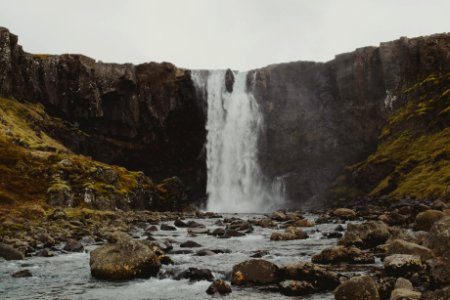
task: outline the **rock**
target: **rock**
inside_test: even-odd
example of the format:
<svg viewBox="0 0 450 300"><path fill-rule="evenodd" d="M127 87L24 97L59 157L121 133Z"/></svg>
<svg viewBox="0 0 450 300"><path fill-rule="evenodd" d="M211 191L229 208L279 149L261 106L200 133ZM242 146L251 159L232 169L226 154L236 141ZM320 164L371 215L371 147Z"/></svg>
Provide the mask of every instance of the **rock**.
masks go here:
<svg viewBox="0 0 450 300"><path fill-rule="evenodd" d="M257 259L253 259L238 264L233 267L232 274L232 278L231 283L235 285L245 285L249 284L262 285L266 285L278 282L277 273L279 269L275 264L264 260Z"/></svg>
<svg viewBox="0 0 450 300"><path fill-rule="evenodd" d="M384 222L380 221L370 221L360 224L348 224L347 229L343 238L339 242L339 244L347 246L353 245L363 249L372 248L384 243L389 239L391 235L389 227Z"/></svg>
<svg viewBox="0 0 450 300"><path fill-rule="evenodd" d="M289 219L287 215L284 212L280 211L275 211L277 212L273 212L270 216L270 218L276 221L281 222L287 221Z"/></svg>
<svg viewBox="0 0 450 300"><path fill-rule="evenodd" d="M252 255L249 256L252 258L260 258L264 256L269 254L269 251L265 250L257 250L259 251L255 251Z"/></svg>
<svg viewBox="0 0 450 300"><path fill-rule="evenodd" d="M225 75L225 86L226 90L228 93L232 93L233 92L233 88L234 82L235 80L233 71L232 71L229 69L227 69Z"/></svg>
<svg viewBox="0 0 450 300"><path fill-rule="evenodd" d="M424 292L422 299L425 300L449 300L450 298L450 286L448 286L441 289L433 291L430 291Z"/></svg>
<svg viewBox="0 0 450 300"><path fill-rule="evenodd" d="M32 273L27 269L25 269L20 271L19 271L12 274L11 276L16 278L31 277L32 277Z"/></svg>
<svg viewBox="0 0 450 300"><path fill-rule="evenodd" d="M211 234L214 236L218 236L220 237L224 236L226 231L224 230L226 229L220 228L216 228L216 230L215 228Z"/></svg>
<svg viewBox="0 0 450 300"><path fill-rule="evenodd" d="M399 239L389 240L386 246L386 254L390 255L393 254L402 254L419 255L423 262L427 260L434 257L433 252L429 248L419 245L415 243L409 242Z"/></svg>
<svg viewBox="0 0 450 300"><path fill-rule="evenodd" d="M245 234L241 232L235 230L229 229L227 229L223 235L218 237L225 238L238 237L245 236Z"/></svg>
<svg viewBox="0 0 450 300"><path fill-rule="evenodd" d="M196 222L197 221L189 221L187 224L189 228L205 228L206 226L204 224Z"/></svg>
<svg viewBox="0 0 450 300"><path fill-rule="evenodd" d="M249 222L245 221L236 221L229 224L226 229L229 230L239 231L243 231L246 233L250 233L254 230L252 226Z"/></svg>
<svg viewBox="0 0 450 300"><path fill-rule="evenodd" d="M338 239L343 237L343 234L339 232L333 231L335 232L322 233L322 236L326 238L334 238Z"/></svg>
<svg viewBox="0 0 450 300"><path fill-rule="evenodd" d="M177 279L188 279L191 281L198 281L202 280L213 281L214 277L211 271L207 269L202 269L192 268L192 267L187 270L183 271L182 273L177 276Z"/></svg>
<svg viewBox="0 0 450 300"><path fill-rule="evenodd" d="M413 291L413 287L412 283L408 280L400 277L401 278L398 278L395 284L395 287L391 294L390 300L420 300L421 298L421 294L422 293Z"/></svg>
<svg viewBox="0 0 450 300"><path fill-rule="evenodd" d="M65 211L59 208L56 208L49 216L48 214L48 219L50 220L67 219L67 215L66 215Z"/></svg>
<svg viewBox="0 0 450 300"><path fill-rule="evenodd" d="M297 220L291 225L295 226L302 227L313 227L315 225L314 221L313 221L306 219L299 219L301 220Z"/></svg>
<svg viewBox="0 0 450 300"><path fill-rule="evenodd" d="M195 236L199 234L209 234L209 230L206 228L188 228L188 234L192 236Z"/></svg>
<svg viewBox="0 0 450 300"><path fill-rule="evenodd" d="M160 225L160 229L164 231L175 231L177 230L176 227L166 224L164 224L164 223Z"/></svg>
<svg viewBox="0 0 450 300"><path fill-rule="evenodd" d="M282 241L291 240L304 239L308 238L308 234L299 228L295 227L287 227L284 232L272 232L272 234L270 238L270 240L275 241Z"/></svg>
<svg viewBox="0 0 450 300"><path fill-rule="evenodd" d="M161 265L173 265L174 263L170 257L165 255L159 257L159 262L160 260Z"/></svg>
<svg viewBox="0 0 450 300"><path fill-rule="evenodd" d="M124 232L120 231L114 231L112 232L107 234L106 237L107 241L110 243L115 243L123 241L127 241L132 239L132 237L128 234Z"/></svg>
<svg viewBox="0 0 450 300"><path fill-rule="evenodd" d="M417 215L415 221L415 228L416 230L420 230L429 231L433 224L437 221L438 221L446 215L441 211L437 210L427 210L418 214Z"/></svg>
<svg viewBox="0 0 450 300"><path fill-rule="evenodd" d="M280 291L283 295L290 296L299 296L308 294L316 292L317 290L314 286L314 285L309 282L305 281L291 280L286 280L284 281L283 281L278 284Z"/></svg>
<svg viewBox="0 0 450 300"><path fill-rule="evenodd" d="M334 230L334 231L341 232L345 231L345 228L341 225L337 225Z"/></svg>
<svg viewBox="0 0 450 300"><path fill-rule="evenodd" d="M188 248L201 247L201 245L194 241L190 240L180 244L180 247L184 248Z"/></svg>
<svg viewBox="0 0 450 300"><path fill-rule="evenodd" d="M351 209L345 208L338 208L333 211L333 215L343 219L352 219L356 217L356 212Z"/></svg>
<svg viewBox="0 0 450 300"><path fill-rule="evenodd" d="M429 232L427 243L427 246L432 250L433 250L436 255L442 256L446 253L450 256L450 216L446 216L433 224Z"/></svg>
<svg viewBox="0 0 450 300"><path fill-rule="evenodd" d="M216 255L216 253L212 251L207 249L204 249L199 251L194 255L199 256L209 256Z"/></svg>
<svg viewBox="0 0 450 300"><path fill-rule="evenodd" d="M230 293L232 292L231 288L229 284L223 280L215 280L208 288L206 291L207 294L212 295L217 293L221 295L225 295Z"/></svg>
<svg viewBox="0 0 450 300"><path fill-rule="evenodd" d="M389 299L393 290L394 290L395 285L397 278L395 277L381 277L378 282L378 291L381 299Z"/></svg>
<svg viewBox="0 0 450 300"><path fill-rule="evenodd" d="M43 249L39 251L36 255L42 257L53 257L54 255L50 250L46 249Z"/></svg>
<svg viewBox="0 0 450 300"><path fill-rule="evenodd" d="M84 251L84 247L79 241L72 239L68 239L70 240L67 240L65 245L63 249L63 250L71 252L80 252Z"/></svg>
<svg viewBox="0 0 450 300"><path fill-rule="evenodd" d="M24 259L24 254L11 246L3 243L0 243L0 257L2 257L7 260L19 260Z"/></svg>
<svg viewBox="0 0 450 300"><path fill-rule="evenodd" d="M384 268L386 273L391 276L403 276L423 269L423 266L421 262L420 256L415 255L401 254L395 254L386 257L384 261Z"/></svg>
<svg viewBox="0 0 450 300"><path fill-rule="evenodd" d="M430 276L435 286L443 286L450 285L450 261L447 259L440 257L432 259L426 261L428 268Z"/></svg>
<svg viewBox="0 0 450 300"><path fill-rule="evenodd" d="M144 230L147 232L154 232L158 231L158 228L154 225L152 225L148 227Z"/></svg>
<svg viewBox="0 0 450 300"><path fill-rule="evenodd" d="M177 228L181 228L188 227L188 224L187 224L181 220L180 219L176 219L174 222L174 226L179 227Z"/></svg>
<svg viewBox="0 0 450 300"><path fill-rule="evenodd" d="M369 276L357 276L350 279L339 285L335 291L335 299L338 300L380 300L376 282Z"/></svg>
<svg viewBox="0 0 450 300"><path fill-rule="evenodd" d="M153 251L146 245L140 241L134 240L129 240L125 241L120 241L114 244L106 244L99 247L90 253L90 265L92 277L109 280L127 280L139 277L140 278L148 278L157 274L160 268L160 262L154 251Z"/></svg>
<svg viewBox="0 0 450 300"><path fill-rule="evenodd" d="M361 264L374 263L375 261L374 257L370 254L366 253L355 247L350 247L348 248L344 246L334 246L323 250L318 254L311 257L312 262L325 264L332 263L343 263L341 262L356 264Z"/></svg>
<svg viewBox="0 0 450 300"><path fill-rule="evenodd" d="M317 289L322 290L332 290L338 286L339 282L338 276L333 272L328 271L325 269L317 265L310 263L302 262L299 263L283 266L279 269L278 276L281 280L291 280L306 281L312 283Z"/></svg>

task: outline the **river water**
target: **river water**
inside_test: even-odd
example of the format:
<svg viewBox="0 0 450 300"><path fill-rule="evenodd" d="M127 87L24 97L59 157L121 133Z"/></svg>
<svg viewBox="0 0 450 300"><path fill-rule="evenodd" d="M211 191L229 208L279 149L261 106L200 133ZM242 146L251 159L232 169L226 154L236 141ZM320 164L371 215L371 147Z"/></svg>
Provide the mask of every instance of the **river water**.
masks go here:
<svg viewBox="0 0 450 300"><path fill-rule="evenodd" d="M270 236L273 230L255 226L253 232L242 237L235 237L228 239L222 239L209 235L189 236L186 228L179 228L175 231L157 231L152 235L157 241L161 242L168 238L173 241L174 251L188 248L180 248L179 244L188 240L193 240L203 246L199 248L190 248L194 253L176 254L169 254L175 265L163 266L160 271L158 278L142 279L120 282L112 282L97 280L91 277L89 265L89 251L95 250L96 245L86 245L86 253L61 254L51 258L37 257L32 257L19 261L0 261L0 299L168 299L211 299L205 292L211 282L205 281L200 281L192 283L187 280L174 280L173 276L191 267L210 269L216 278L229 278L232 268L236 264L249 259L254 252L264 250L269 253L261 258L280 265L304 261L310 261L311 255L336 243L336 239L326 239L322 237L322 232L332 232L337 224L321 224L310 228L305 228L309 235L309 239L289 241L270 241ZM297 299L294 297L286 297L278 293L262 291L255 288L243 288L232 286L233 292L227 297L231 299ZM231 252L207 256L195 256L195 252L202 249L222 249ZM34 277L24 278L13 278L11 274L22 269L29 269ZM219 227L214 224L219 219L194 219L204 224L211 230ZM333 299L332 293L323 293L304 297L300 299ZM261 215L243 214L222 214L223 217L238 217L242 219L249 219L261 217ZM144 229L136 228L134 234L143 238ZM306 217L313 219L315 217L311 215ZM174 222L167 222L170 226Z"/></svg>

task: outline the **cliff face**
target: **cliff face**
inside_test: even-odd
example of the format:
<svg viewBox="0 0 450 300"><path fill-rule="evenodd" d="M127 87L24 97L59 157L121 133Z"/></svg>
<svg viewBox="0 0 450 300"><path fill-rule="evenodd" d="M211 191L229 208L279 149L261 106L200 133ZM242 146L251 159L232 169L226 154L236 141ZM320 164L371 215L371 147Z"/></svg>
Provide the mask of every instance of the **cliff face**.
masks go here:
<svg viewBox="0 0 450 300"><path fill-rule="evenodd" d="M260 148L260 158L263 170L269 179L281 176L285 179L289 200L296 203L322 199L326 196L333 198L338 194L328 193L333 189L346 187L348 182L339 182L339 176L344 173L344 167L365 159L368 155L376 150L380 133L388 118L397 108L405 105L405 101L399 101L403 90L413 83L432 73L444 73L450 71L450 35L443 34L411 39L404 38L391 42L383 43L378 47L362 48L350 53L339 55L332 61L325 63L301 62L273 65L255 71L254 93L261 106L265 119ZM359 177L360 183L370 179L370 175ZM342 193L338 196L347 197L351 195Z"/></svg>
<svg viewBox="0 0 450 300"><path fill-rule="evenodd" d="M192 84L189 71L179 69L168 63L151 63L134 66L130 64L105 64L81 55L32 55L24 52L18 44L17 37L4 28L0 28L0 95L22 101L39 102L43 104L51 115L63 118L71 123L70 127L59 128L50 126L47 130L50 135L61 142L68 148L77 153L87 155L102 162L121 165L131 169L143 171L157 181L177 174L185 182L192 197L204 194L205 178L205 160L201 155L205 138L204 116L200 107L196 102L195 91Z"/></svg>

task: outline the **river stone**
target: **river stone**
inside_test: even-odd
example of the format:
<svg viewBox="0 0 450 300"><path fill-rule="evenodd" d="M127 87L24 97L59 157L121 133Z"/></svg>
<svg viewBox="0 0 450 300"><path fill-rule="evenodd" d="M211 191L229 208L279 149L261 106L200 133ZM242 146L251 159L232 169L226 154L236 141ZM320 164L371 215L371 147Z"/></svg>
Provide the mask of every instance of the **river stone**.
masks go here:
<svg viewBox="0 0 450 300"><path fill-rule="evenodd" d="M419 292L414 291L413 288L412 284L409 280L399 277L395 283L395 287L391 294L390 299L391 300L420 300L421 298L421 293Z"/></svg>
<svg viewBox="0 0 450 300"><path fill-rule="evenodd" d="M445 215L442 211L436 210L427 210L418 214L417 215L415 221L415 228L416 230L420 230L429 231L433 224L437 221L444 217Z"/></svg>
<svg viewBox="0 0 450 300"><path fill-rule="evenodd" d="M279 285L278 284L280 291L283 295L290 296L299 296L308 294L316 292L317 290L314 286L314 285L309 282L305 281L291 280L287 280L280 282Z"/></svg>
<svg viewBox="0 0 450 300"><path fill-rule="evenodd" d="M281 280L291 280L306 281L312 283L317 289L322 290L332 290L338 286L339 282L338 276L333 272L328 271L320 266L311 263L303 262L299 263L283 266L279 269L278 276Z"/></svg>
<svg viewBox="0 0 450 300"><path fill-rule="evenodd" d="M24 254L11 246L3 243L0 243L0 257L2 257L7 260L19 260L24 259Z"/></svg>
<svg viewBox="0 0 450 300"><path fill-rule="evenodd" d="M440 257L432 259L426 261L426 263L428 267L429 273L432 280L436 286L441 286L450 285L450 261L447 259Z"/></svg>
<svg viewBox="0 0 450 300"><path fill-rule="evenodd" d="M358 248L354 247L336 246L331 247L323 250L318 254L312 256L311 260L315 263L330 264L346 262L346 263L359 264L374 263L375 260L373 256L369 254L364 252Z"/></svg>
<svg viewBox="0 0 450 300"><path fill-rule="evenodd" d="M187 248L202 247L201 245L194 241L190 240L189 240L185 242L180 244L180 247L183 248Z"/></svg>
<svg viewBox="0 0 450 300"><path fill-rule="evenodd" d="M339 244L347 246L353 245L363 249L371 248L375 247L386 242L391 236L390 229L388 225L381 221L370 221L360 224L348 224L347 229L343 238L339 242Z"/></svg>
<svg viewBox="0 0 450 300"><path fill-rule="evenodd" d="M402 276L414 272L422 270L423 266L421 262L420 256L415 255L401 254L394 254L385 258L384 263L384 267L385 271L388 275L397 276Z"/></svg>
<svg viewBox="0 0 450 300"><path fill-rule="evenodd" d="M386 245L386 252L388 255L397 254L402 254L419 255L423 261L427 260L434 257L433 252L428 248L414 243L399 239L395 239L389 241Z"/></svg>
<svg viewBox="0 0 450 300"><path fill-rule="evenodd" d="M188 224L187 224L180 219L176 219L174 222L174 226L181 228L188 227Z"/></svg>
<svg viewBox="0 0 450 300"><path fill-rule="evenodd" d="M190 267L177 276L177 279L188 279L191 281L199 281L203 280L212 281L214 280L214 277L212 273L209 269L201 269Z"/></svg>
<svg viewBox="0 0 450 300"><path fill-rule="evenodd" d="M369 276L357 276L350 279L339 285L335 291L335 299L338 300L380 300L376 282Z"/></svg>
<svg viewBox="0 0 450 300"><path fill-rule="evenodd" d="M304 239L308 238L308 234L301 229L300 228L290 226L290 227L286 228L284 232L272 232L270 239L270 240L275 241L282 241L291 240Z"/></svg>
<svg viewBox="0 0 450 300"><path fill-rule="evenodd" d="M217 293L221 295L225 295L230 293L232 292L231 288L229 284L223 280L215 280L208 288L206 291L207 294L212 295Z"/></svg>
<svg viewBox="0 0 450 300"><path fill-rule="evenodd" d="M63 249L64 250L70 252L80 252L84 251L84 248L82 244L78 241L73 239L68 239L70 240L67 240L65 245Z"/></svg>
<svg viewBox="0 0 450 300"><path fill-rule="evenodd" d="M247 284L264 285L276 283L278 281L277 274L278 270L279 270L278 266L268 261L263 260L259 259L253 259L251 260L245 261L234 266L232 272L232 278L231 283L235 285L245 285Z"/></svg>
<svg viewBox="0 0 450 300"><path fill-rule="evenodd" d="M164 223L160 225L160 229L164 231L175 231L177 230L176 227L166 224L164 224Z"/></svg>
<svg viewBox="0 0 450 300"><path fill-rule="evenodd" d="M32 277L32 273L27 269L26 269L19 271L12 274L11 276L15 278L21 278L28 277Z"/></svg>
<svg viewBox="0 0 450 300"><path fill-rule="evenodd" d="M92 276L100 279L113 280L127 280L135 278L148 278L157 274L160 268L160 261L154 252L146 245L140 241L134 240L129 240L111 244L106 244L99 247L90 253L90 264Z"/></svg>
<svg viewBox="0 0 450 300"><path fill-rule="evenodd" d="M338 208L333 211L333 215L334 215L340 218L346 219L350 219L356 217L356 213L354 210L346 208Z"/></svg>
<svg viewBox="0 0 450 300"><path fill-rule="evenodd" d="M427 244L430 249L433 250L436 255L441 256L446 253L450 258L450 216L447 216L434 223L429 232Z"/></svg>

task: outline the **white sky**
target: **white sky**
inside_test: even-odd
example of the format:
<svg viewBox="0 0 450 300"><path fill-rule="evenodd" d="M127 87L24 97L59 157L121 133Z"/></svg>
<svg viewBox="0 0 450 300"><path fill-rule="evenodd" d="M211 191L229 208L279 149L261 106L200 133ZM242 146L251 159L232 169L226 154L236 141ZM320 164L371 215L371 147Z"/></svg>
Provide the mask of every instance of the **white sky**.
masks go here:
<svg viewBox="0 0 450 300"><path fill-rule="evenodd" d="M151 61L169 61L181 67L194 68L229 68L245 70L274 63L301 60L327 61L339 53L351 51L358 47L374 45L404 36L412 37L450 31L450 0L444 0L231 0L77 0L73 1L57 0L0 0L0 24L19 36L19 41L27 52L56 54L67 53L81 53L106 62L128 62L139 63Z"/></svg>

